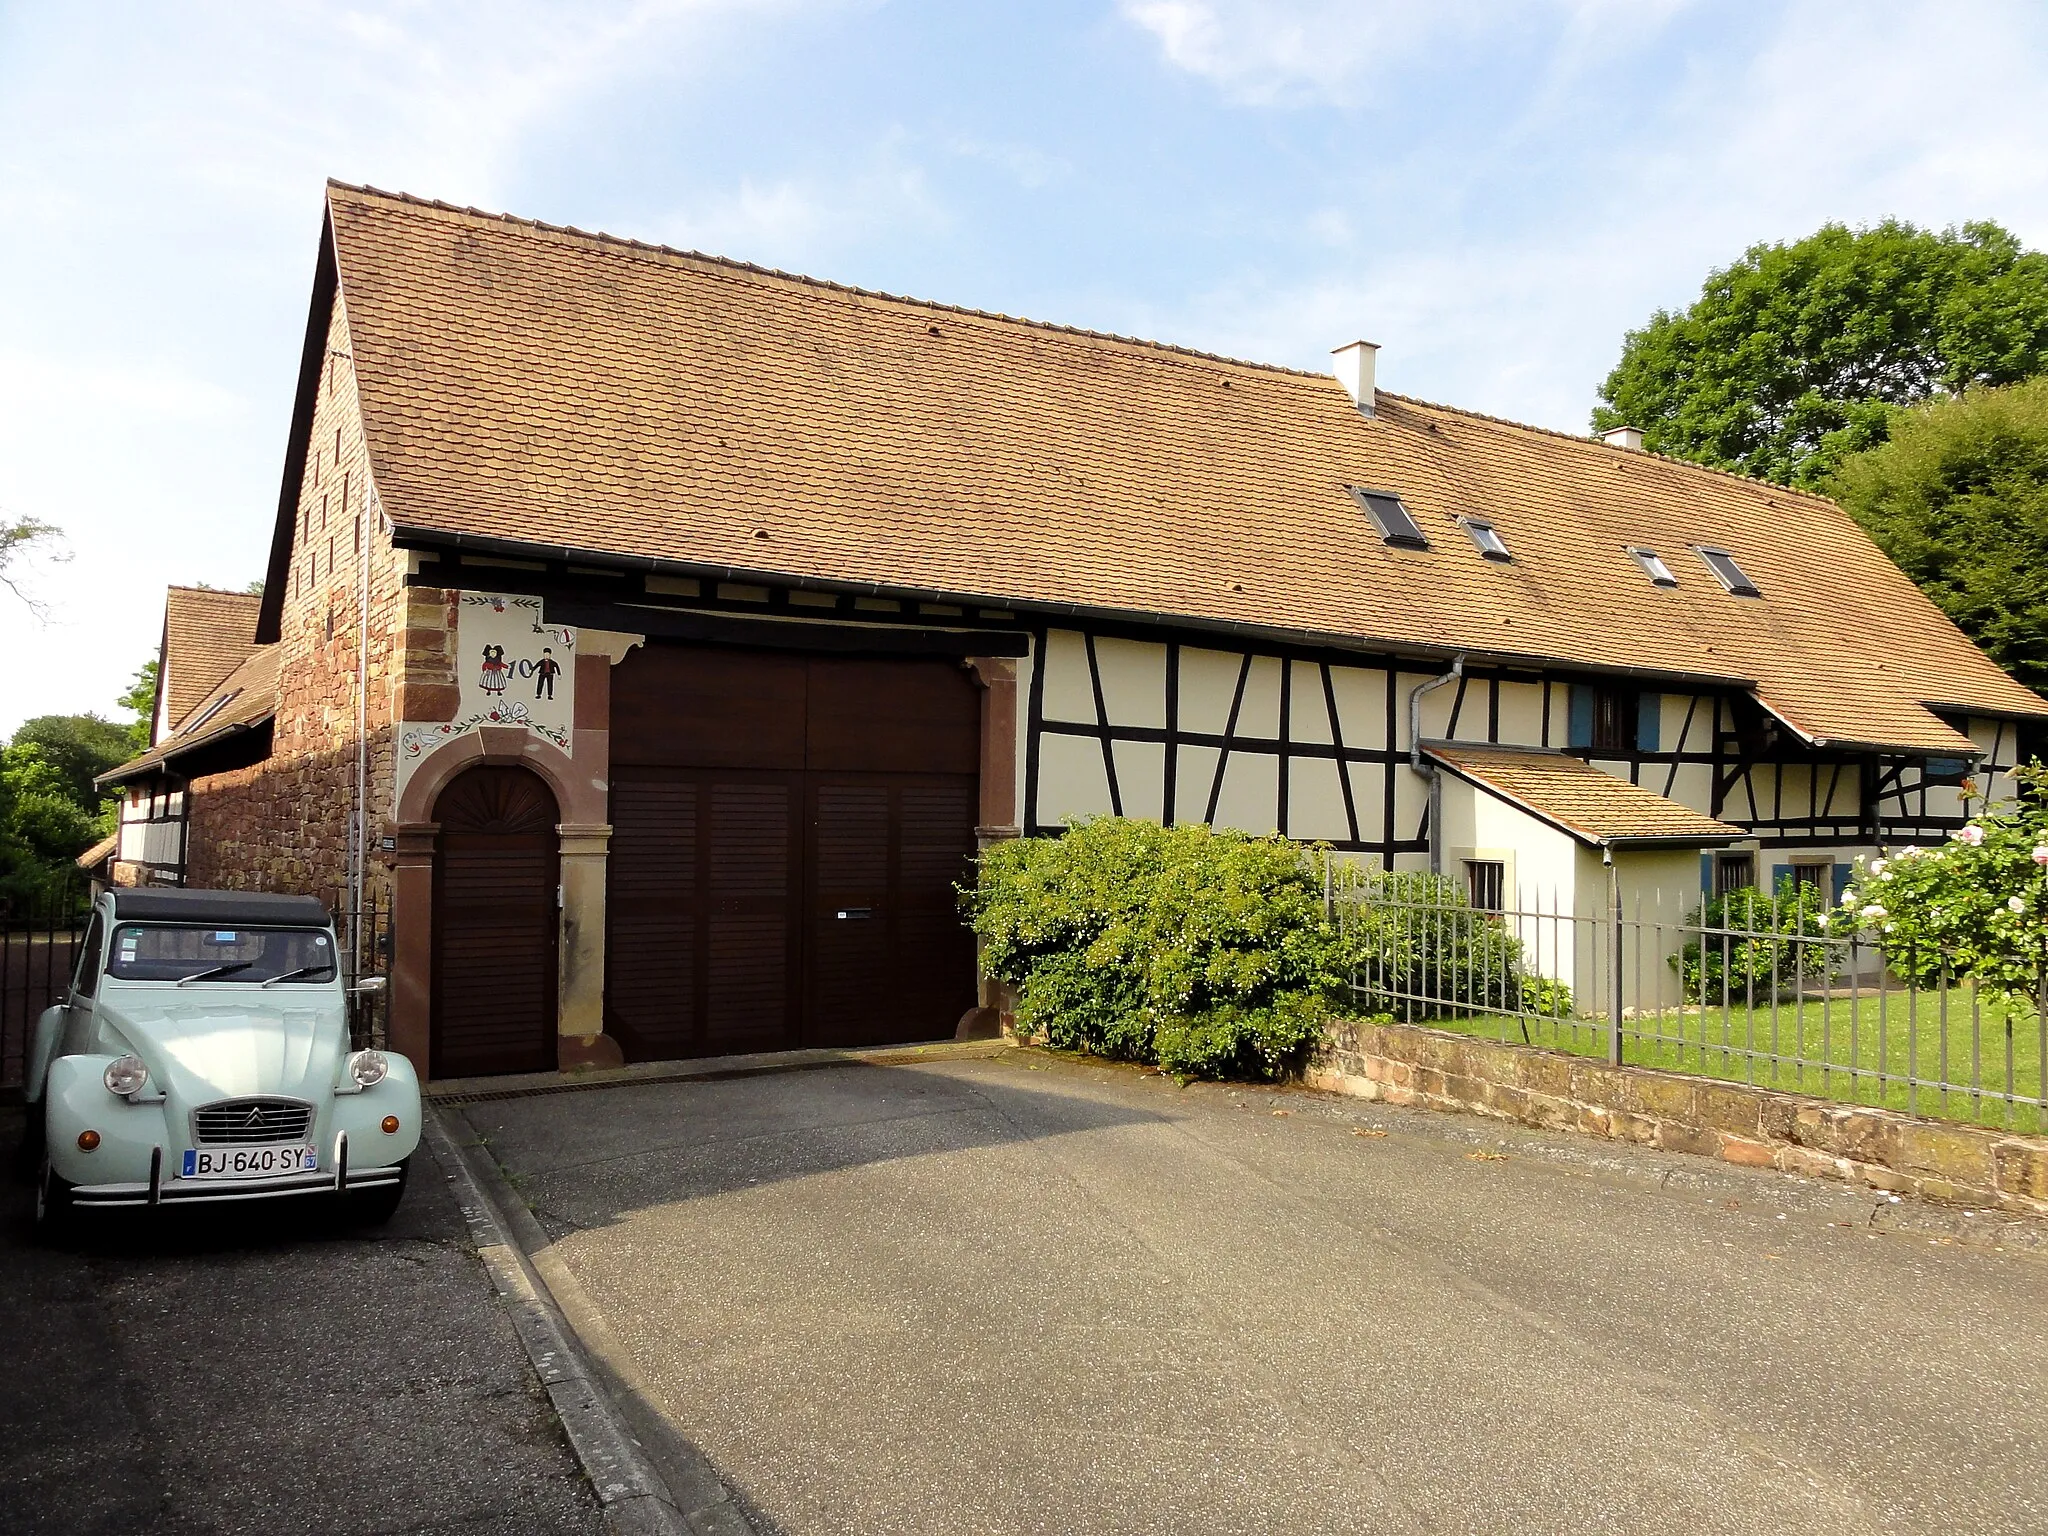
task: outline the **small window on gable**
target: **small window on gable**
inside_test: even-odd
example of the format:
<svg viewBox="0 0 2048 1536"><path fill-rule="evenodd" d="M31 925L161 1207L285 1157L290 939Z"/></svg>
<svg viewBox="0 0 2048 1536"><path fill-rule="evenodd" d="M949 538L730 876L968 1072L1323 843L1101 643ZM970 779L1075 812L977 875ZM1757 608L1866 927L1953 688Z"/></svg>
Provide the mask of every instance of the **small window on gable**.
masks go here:
<svg viewBox="0 0 2048 1536"><path fill-rule="evenodd" d="M1760 591L1746 575L1731 555L1723 550L1708 546L1695 546L1696 552L1730 594L1745 597L1760 597Z"/></svg>
<svg viewBox="0 0 2048 1536"><path fill-rule="evenodd" d="M1627 546L1626 551L1657 586L1674 587L1678 585L1677 578L1653 549L1637 546Z"/></svg>
<svg viewBox="0 0 2048 1536"><path fill-rule="evenodd" d="M1504 541L1494 526L1489 522L1468 517L1460 517L1459 522L1480 553L1487 559L1500 562L1510 562L1512 557Z"/></svg>
<svg viewBox="0 0 2048 1536"><path fill-rule="evenodd" d="M1352 487L1350 492L1371 518L1384 542L1390 546L1426 550L1429 545L1416 522L1397 495Z"/></svg>

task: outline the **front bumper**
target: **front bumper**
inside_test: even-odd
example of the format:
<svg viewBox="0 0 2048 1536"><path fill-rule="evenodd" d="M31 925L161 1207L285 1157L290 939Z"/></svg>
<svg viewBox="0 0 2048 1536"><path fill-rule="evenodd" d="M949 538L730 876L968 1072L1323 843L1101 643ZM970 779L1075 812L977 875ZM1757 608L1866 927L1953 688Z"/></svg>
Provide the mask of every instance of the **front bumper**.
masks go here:
<svg viewBox="0 0 2048 1536"><path fill-rule="evenodd" d="M221 1203L352 1193L396 1185L405 1177L403 1167L393 1165L340 1172L317 1171L253 1180L206 1179L198 1180L160 1178L152 1182L129 1182L74 1186L70 1193L74 1204L81 1207L130 1207L178 1204Z"/></svg>

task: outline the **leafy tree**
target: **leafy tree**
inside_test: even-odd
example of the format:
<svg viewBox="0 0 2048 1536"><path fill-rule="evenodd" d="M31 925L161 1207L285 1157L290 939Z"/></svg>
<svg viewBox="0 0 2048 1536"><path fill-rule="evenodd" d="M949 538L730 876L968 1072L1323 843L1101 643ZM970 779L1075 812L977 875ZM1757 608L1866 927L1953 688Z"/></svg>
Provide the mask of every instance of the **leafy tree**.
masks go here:
<svg viewBox="0 0 2048 1536"><path fill-rule="evenodd" d="M1993 223L1979 222L1937 233L1889 219L1862 231L1831 223L1797 242L1753 245L1738 261L1709 275L1698 300L1683 312L1658 311L1641 330L1630 332L1592 417L1597 430L1627 423L1643 428L1648 449L1789 484L1813 485L1846 455L1885 440L1892 409L1984 384L2010 383L2048 372L2048 259Z"/></svg>
<svg viewBox="0 0 2048 1536"><path fill-rule="evenodd" d="M116 700L118 706L134 714L137 720L129 727L131 752L137 755L148 747L155 710L160 661L153 655L139 669L128 690Z"/></svg>
<svg viewBox="0 0 2048 1536"><path fill-rule="evenodd" d="M57 559L68 558L60 551L61 529L33 519L0 519L0 583L39 618L43 616L43 606L21 585L20 568L23 560L40 549Z"/></svg>
<svg viewBox="0 0 2048 1536"><path fill-rule="evenodd" d="M60 777L63 793L89 817L100 814L105 798L93 782L94 778L134 756L131 728L89 713L81 715L36 717L21 724L12 738L13 747L36 746L43 762Z"/></svg>
<svg viewBox="0 0 2048 1536"><path fill-rule="evenodd" d="M101 834L92 814L74 800L66 774L47 759L41 746L31 741L0 748L0 900L28 901L57 889L70 873L69 863Z"/></svg>
<svg viewBox="0 0 2048 1536"><path fill-rule="evenodd" d="M2037 689L2048 687L2048 377L2000 389L1978 389L1894 416L1888 442L1846 459L1824 486L1956 624L2017 679Z"/></svg>

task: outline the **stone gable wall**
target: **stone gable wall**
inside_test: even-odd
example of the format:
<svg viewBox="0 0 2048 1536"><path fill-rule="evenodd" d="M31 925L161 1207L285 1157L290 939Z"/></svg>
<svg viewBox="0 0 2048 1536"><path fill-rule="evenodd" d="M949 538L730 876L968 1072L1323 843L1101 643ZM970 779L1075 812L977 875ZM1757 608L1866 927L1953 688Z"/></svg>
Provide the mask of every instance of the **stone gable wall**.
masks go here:
<svg viewBox="0 0 2048 1536"><path fill-rule="evenodd" d="M385 867L375 858L381 826L390 816L394 774L394 700L411 643L409 595L403 585L407 558L395 550L374 493L355 386L346 315L337 298L308 442L281 625L277 707L271 757L257 766L199 779L192 785L187 884L284 891L330 897L348 881L348 826L355 796L362 550L366 540L369 570L367 708L369 877L373 893L385 886Z"/></svg>

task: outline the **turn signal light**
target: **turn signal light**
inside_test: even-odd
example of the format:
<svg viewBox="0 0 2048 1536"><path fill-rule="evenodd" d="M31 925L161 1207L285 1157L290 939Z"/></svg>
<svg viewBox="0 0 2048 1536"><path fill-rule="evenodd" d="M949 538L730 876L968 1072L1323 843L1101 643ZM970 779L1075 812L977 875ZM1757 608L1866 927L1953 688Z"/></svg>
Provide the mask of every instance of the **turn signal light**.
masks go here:
<svg viewBox="0 0 2048 1536"><path fill-rule="evenodd" d="M386 1115L381 1122L381 1129L387 1134L396 1134L400 1128L400 1122L398 1117L394 1115Z"/></svg>
<svg viewBox="0 0 2048 1536"><path fill-rule="evenodd" d="M100 1134L94 1130L88 1129L78 1133L77 1144L82 1151L91 1152L97 1148L101 1140Z"/></svg>

